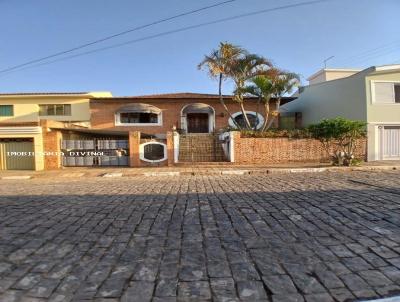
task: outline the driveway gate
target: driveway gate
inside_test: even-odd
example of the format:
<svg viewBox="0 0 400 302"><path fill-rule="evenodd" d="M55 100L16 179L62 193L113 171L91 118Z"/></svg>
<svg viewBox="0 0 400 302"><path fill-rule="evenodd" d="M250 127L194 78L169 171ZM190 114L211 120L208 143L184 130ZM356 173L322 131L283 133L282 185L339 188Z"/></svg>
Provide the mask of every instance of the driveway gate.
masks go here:
<svg viewBox="0 0 400 302"><path fill-rule="evenodd" d="M63 166L69 167L78 166L129 166L129 145L128 140L104 139L82 139L80 140L62 140L62 150L64 154L63 159Z"/></svg>

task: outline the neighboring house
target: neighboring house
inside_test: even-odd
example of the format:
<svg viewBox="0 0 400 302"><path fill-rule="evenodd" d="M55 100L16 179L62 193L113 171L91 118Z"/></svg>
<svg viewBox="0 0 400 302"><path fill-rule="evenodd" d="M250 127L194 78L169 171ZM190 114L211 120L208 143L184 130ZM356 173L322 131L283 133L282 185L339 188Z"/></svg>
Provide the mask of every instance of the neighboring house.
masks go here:
<svg viewBox="0 0 400 302"><path fill-rule="evenodd" d="M44 167L44 157L42 154L44 150L43 134L41 124L45 120L49 120L58 122L64 126L90 127L90 123L89 99L93 97L108 96L112 94L108 92L94 92L90 93L20 93L0 94L0 170L5 169L29 169L42 170ZM35 156L14 157L6 156L7 152L36 152Z"/></svg>
<svg viewBox="0 0 400 302"><path fill-rule="evenodd" d="M300 88L298 98L294 101L282 106L283 115L301 113L303 127L311 124L316 123L325 118L341 117L353 120L365 121L368 126L368 145L367 152L369 161L378 160L400 160L400 65L388 65L384 66L375 66L363 70L345 69L324 69L309 77L310 85Z"/></svg>
<svg viewBox="0 0 400 302"><path fill-rule="evenodd" d="M165 137L166 132L175 129L182 133L212 133L217 132L225 128L234 126L234 123L224 109L220 102L218 95L208 94L186 93L177 93L175 94L168 94L126 97L104 97L92 98L90 102L91 118L91 127L94 129L104 129L124 131L140 131L145 134L152 135L158 137ZM247 98L245 101L245 107L248 117L252 124L260 128L264 121L264 110L262 104L258 106L256 98ZM233 117L238 123L243 124L244 121L240 106L232 100L232 96L224 96L224 100ZM284 104L295 99L290 97L282 98L281 104ZM271 100L271 112L275 109L274 100ZM278 120L275 125L277 126Z"/></svg>

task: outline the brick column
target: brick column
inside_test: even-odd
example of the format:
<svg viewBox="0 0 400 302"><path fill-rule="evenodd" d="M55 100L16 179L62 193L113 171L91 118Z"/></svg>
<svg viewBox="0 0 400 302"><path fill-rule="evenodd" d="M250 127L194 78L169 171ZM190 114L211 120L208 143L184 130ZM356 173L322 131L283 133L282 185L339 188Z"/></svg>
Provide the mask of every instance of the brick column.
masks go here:
<svg viewBox="0 0 400 302"><path fill-rule="evenodd" d="M231 148L230 152L231 156L231 162L240 163L240 153L241 155L240 149L241 151L240 143L241 133L238 131L229 132L231 133L231 144L230 148Z"/></svg>
<svg viewBox="0 0 400 302"><path fill-rule="evenodd" d="M170 131L166 133L167 145L167 162L168 166L172 166L174 163L174 139L173 132Z"/></svg>
<svg viewBox="0 0 400 302"><path fill-rule="evenodd" d="M61 154L60 156L61 148L61 144L62 134L60 131L54 130L49 131L45 128L41 128L43 129L43 145L45 154L44 157L44 169L47 170L57 169L61 168Z"/></svg>
<svg viewBox="0 0 400 302"><path fill-rule="evenodd" d="M134 132L129 132L129 149L130 163L130 167L140 167L140 157L139 153L140 153L139 149L140 145L140 132L138 131L132 131Z"/></svg>

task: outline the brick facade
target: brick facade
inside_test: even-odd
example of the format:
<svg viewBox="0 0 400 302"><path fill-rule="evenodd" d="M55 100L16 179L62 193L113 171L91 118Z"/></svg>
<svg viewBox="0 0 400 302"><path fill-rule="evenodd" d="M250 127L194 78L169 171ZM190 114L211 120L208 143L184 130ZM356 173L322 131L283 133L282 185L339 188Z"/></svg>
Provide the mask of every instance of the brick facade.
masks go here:
<svg viewBox="0 0 400 302"><path fill-rule="evenodd" d="M122 98L124 99L112 98L114 99L100 100L95 99L90 102L91 120L91 127L94 129L103 129L125 131L139 131L143 134L165 134L173 129L173 127L182 128L181 121L181 112L184 107L190 104L197 103L203 103L212 107L215 111L215 131L228 127L229 116L225 111L217 98L205 99L165 99L161 98L140 100L136 99ZM150 104L162 110L162 126L117 126L115 123L115 113L121 108L136 103L141 103ZM245 103L245 107L246 111L257 111L263 116L263 105L257 106L256 101L252 100ZM235 113L240 111L240 106L228 99L226 103L231 114ZM272 101L270 108L271 112L275 109L275 105Z"/></svg>
<svg viewBox="0 0 400 302"><path fill-rule="evenodd" d="M327 162L330 160L325 150L322 145L318 140L310 139L269 138L241 138L239 132L234 132L234 153L235 163L240 164L274 164L300 162ZM362 159L366 160L366 139L362 139L357 142L356 152L356 157Z"/></svg>

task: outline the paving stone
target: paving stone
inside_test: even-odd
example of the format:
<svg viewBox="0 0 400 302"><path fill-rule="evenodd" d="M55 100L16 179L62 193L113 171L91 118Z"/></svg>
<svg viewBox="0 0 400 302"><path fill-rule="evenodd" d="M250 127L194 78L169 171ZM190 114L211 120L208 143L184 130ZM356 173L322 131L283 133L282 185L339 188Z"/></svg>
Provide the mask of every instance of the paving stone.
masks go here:
<svg viewBox="0 0 400 302"><path fill-rule="evenodd" d="M354 274L350 274L348 275L344 275L340 276L341 278L349 289L350 289L354 292L356 291L369 290L370 288L366 282L359 276Z"/></svg>
<svg viewBox="0 0 400 302"><path fill-rule="evenodd" d="M5 277L0 279L0 294L5 292L7 290L15 283L16 283L17 279L15 278L14 278Z"/></svg>
<svg viewBox="0 0 400 302"><path fill-rule="evenodd" d="M355 299L354 295L346 288L338 288L334 289L330 289L330 292L331 296L339 302L343 302L350 301Z"/></svg>
<svg viewBox="0 0 400 302"><path fill-rule="evenodd" d="M162 279L158 281L155 292L155 296L162 297L175 297L176 295L177 289L177 285L178 281L175 279Z"/></svg>
<svg viewBox="0 0 400 302"><path fill-rule="evenodd" d="M151 301L154 287L154 283L152 282L140 281L132 281L124 293L121 299L121 302L144 302Z"/></svg>
<svg viewBox="0 0 400 302"><path fill-rule="evenodd" d="M323 294L315 294L305 295L305 298L306 302L335 302L335 301L332 296L326 293L321 293Z"/></svg>
<svg viewBox="0 0 400 302"><path fill-rule="evenodd" d="M211 294L209 282L205 281L194 281L192 282L179 282L178 287L178 300L183 299L193 299L206 300L211 299Z"/></svg>
<svg viewBox="0 0 400 302"><path fill-rule="evenodd" d="M303 302L305 301L302 295L298 294L282 294L278 295L272 295L272 301L275 302Z"/></svg>
<svg viewBox="0 0 400 302"><path fill-rule="evenodd" d="M212 278L211 280L210 278L210 283L213 301L233 301L231 302L239 301L239 299L236 293L236 290L234 280L231 278Z"/></svg>
<svg viewBox="0 0 400 302"><path fill-rule="evenodd" d="M400 256L399 254L388 248L384 246L376 246L370 248L372 251L378 255L383 258L395 258Z"/></svg>
<svg viewBox="0 0 400 302"><path fill-rule="evenodd" d="M263 284L262 282L258 281L238 281L237 284L237 288L239 295L240 299L243 301L254 301L263 300L263 301L267 300L267 296L264 289Z"/></svg>
<svg viewBox="0 0 400 302"><path fill-rule="evenodd" d="M291 279L288 275L271 275L267 276L263 276L262 279L264 283L267 287L274 295L276 294L280 294L297 293L297 290Z"/></svg>
<svg viewBox="0 0 400 302"><path fill-rule="evenodd" d="M323 286L319 283L317 279L308 275L304 273L305 274L295 273L297 274L292 274L292 277L294 282L301 291L306 294L325 293L326 293L326 291Z"/></svg>
<svg viewBox="0 0 400 302"><path fill-rule="evenodd" d="M347 300L376 298L398 293L400 284L400 214L397 197L390 189L400 187L400 171L381 172L321 173L314 175L300 173L293 175L237 175L211 176L207 175L169 178L155 176L151 178L126 177L110 179L35 179L23 186L10 182L0 188L0 301L54 302L65 301L196 301L302 301ZM372 178L373 184L389 190L366 185ZM357 184L348 180L359 180Z"/></svg>
<svg viewBox="0 0 400 302"><path fill-rule="evenodd" d="M41 298L49 298L54 290L58 285L60 281L55 279L43 279L28 292L28 296L32 297Z"/></svg>

